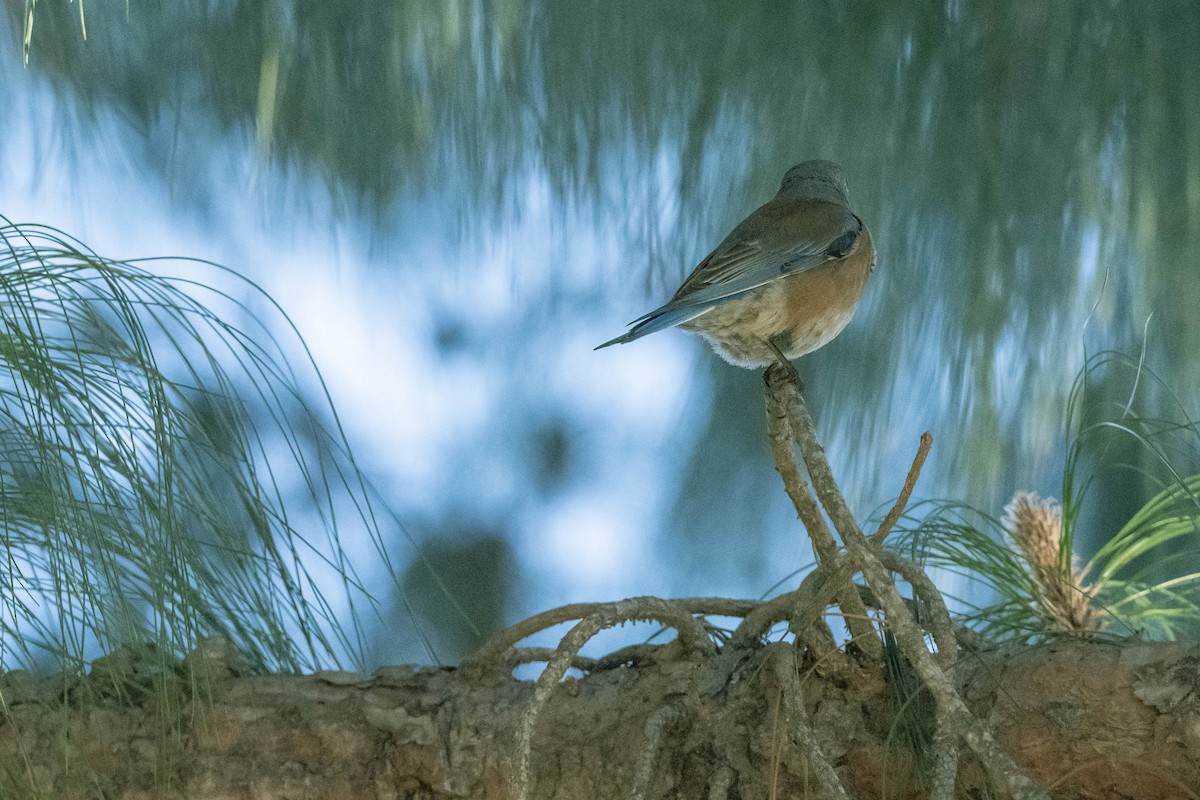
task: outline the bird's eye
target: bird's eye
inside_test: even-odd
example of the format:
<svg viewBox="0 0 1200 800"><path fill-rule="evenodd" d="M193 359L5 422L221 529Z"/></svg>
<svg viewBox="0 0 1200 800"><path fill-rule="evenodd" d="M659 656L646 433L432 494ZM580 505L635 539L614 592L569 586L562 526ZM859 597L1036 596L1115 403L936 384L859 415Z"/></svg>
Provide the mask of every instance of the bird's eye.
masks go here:
<svg viewBox="0 0 1200 800"><path fill-rule="evenodd" d="M831 243L826 253L833 257L841 257L846 255L853 249L860 232L856 229L851 229L844 233Z"/></svg>

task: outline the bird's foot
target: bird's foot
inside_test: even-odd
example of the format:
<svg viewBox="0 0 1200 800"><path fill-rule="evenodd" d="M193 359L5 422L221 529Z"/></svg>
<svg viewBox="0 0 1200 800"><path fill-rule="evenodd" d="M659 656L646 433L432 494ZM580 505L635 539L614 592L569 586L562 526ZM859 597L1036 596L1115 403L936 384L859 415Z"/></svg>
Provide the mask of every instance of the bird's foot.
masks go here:
<svg viewBox="0 0 1200 800"><path fill-rule="evenodd" d="M791 360L787 358L773 337L767 339L767 344L776 356L777 360L776 364L783 373L794 384L801 395L804 393L804 385L794 365Z"/></svg>

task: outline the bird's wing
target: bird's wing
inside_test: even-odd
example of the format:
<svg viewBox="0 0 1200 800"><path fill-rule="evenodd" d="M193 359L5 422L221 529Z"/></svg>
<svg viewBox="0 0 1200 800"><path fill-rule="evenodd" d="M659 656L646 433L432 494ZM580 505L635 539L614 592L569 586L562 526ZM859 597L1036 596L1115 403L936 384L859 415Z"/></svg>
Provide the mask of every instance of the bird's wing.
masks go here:
<svg viewBox="0 0 1200 800"><path fill-rule="evenodd" d="M844 256L852 250L861 232L862 222L844 206L820 202L798 206L794 203L780 210L765 206L747 222L754 221L759 232L745 230L746 224L739 225L689 276L666 307L679 308L700 306L709 307L787 275L809 270L824 263Z"/></svg>
<svg viewBox="0 0 1200 800"><path fill-rule="evenodd" d="M774 200L763 206L738 226L701 262L668 303L634 320L630 331L601 345L596 349L635 340L645 335L689 321L718 305L781 277L809 270L846 255L853 250L862 230L862 222L843 205L821 201L796 202L790 199L784 202Z"/></svg>

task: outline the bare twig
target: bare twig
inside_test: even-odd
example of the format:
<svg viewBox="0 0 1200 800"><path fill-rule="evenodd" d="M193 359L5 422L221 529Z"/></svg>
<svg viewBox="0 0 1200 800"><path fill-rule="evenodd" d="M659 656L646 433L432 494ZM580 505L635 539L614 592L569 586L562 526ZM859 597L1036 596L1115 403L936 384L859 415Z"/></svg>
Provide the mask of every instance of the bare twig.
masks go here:
<svg viewBox="0 0 1200 800"><path fill-rule="evenodd" d="M932 444L932 434L927 431L920 436L920 444L904 483L901 492L892 508L881 523L876 533L870 537L871 544L877 547L881 545L902 514L910 498Z"/></svg>
<svg viewBox="0 0 1200 800"><path fill-rule="evenodd" d="M737 617L743 617L753 609L762 604L762 600L739 599L715 597L672 598L671 603L684 609L690 614Z"/></svg>
<svg viewBox="0 0 1200 800"><path fill-rule="evenodd" d="M572 658L570 667L586 672L598 672L626 665L638 665L653 661L656 654L664 645L637 644L628 646L595 658L579 655ZM500 655L498 662L508 669L524 664L543 662L547 662L559 653L555 647L512 647Z"/></svg>
<svg viewBox="0 0 1200 800"><path fill-rule="evenodd" d="M821 566L805 577L798 589L784 594L764 603L746 615L742 622L734 632L731 644L735 647L753 647L776 622L789 619L794 630L823 623L820 616L833 600L840 586L847 581L852 573L848 559L838 553L827 565Z"/></svg>
<svg viewBox="0 0 1200 800"><path fill-rule="evenodd" d="M510 627L496 633L477 650L462 662L461 668L466 671L484 669L496 663L506 662L504 655L521 640L561 623L585 618L607 604L601 603L575 603L548 610L518 622Z"/></svg>
<svg viewBox="0 0 1200 800"><path fill-rule="evenodd" d="M681 643L706 656L715 655L716 647L707 636L702 624L689 613L668 601L652 597L640 597L612 603L594 604L580 604L570 607L573 611L587 608L591 611L565 635L537 681L532 696L521 720L516 750L517 762L514 778L514 795L522 800L528 800L530 789L532 735L542 709L583 646L600 631L630 621L656 621L677 629ZM480 654L486 650L489 658L482 665L490 664L494 658L492 646L495 641L507 642L515 629L527 630L522 622L482 647L471 664L477 668L481 666ZM539 616L543 621L560 617L563 612L559 609Z"/></svg>
<svg viewBox="0 0 1200 800"><path fill-rule="evenodd" d="M887 551L879 553L879 557L885 567L908 581L912 587L917 610L920 614L919 624L932 634L937 650L936 657L943 669L949 670L957 661L957 639L953 623L941 594L928 576L915 564L902 558L896 554Z"/></svg>
<svg viewBox="0 0 1200 800"><path fill-rule="evenodd" d="M511 649L522 639L564 622L598 616L602 619L616 620L609 624L603 625L601 629L628 621L656 621L677 630L681 642L690 649L711 653L714 647L702 622L696 619L686 604L690 603L723 609L717 613L748 607L754 601L728 601L728 605L715 603L712 598L700 598L678 602L654 597L641 597L610 603L576 603L546 611L524 620L496 634L463 662L461 669L478 673L498 664L512 663Z"/></svg>

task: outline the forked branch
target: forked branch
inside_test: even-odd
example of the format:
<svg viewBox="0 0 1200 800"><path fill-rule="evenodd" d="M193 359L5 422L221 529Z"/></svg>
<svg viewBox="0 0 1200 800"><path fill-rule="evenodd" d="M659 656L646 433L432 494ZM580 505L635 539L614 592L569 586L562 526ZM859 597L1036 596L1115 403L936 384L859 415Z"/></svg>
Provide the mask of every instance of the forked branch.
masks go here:
<svg viewBox="0 0 1200 800"><path fill-rule="evenodd" d="M834 478L798 386L782 365L769 366L764 377L769 395L776 390L789 427L801 452L818 498L842 539L852 564L860 572L883 608L886 622L894 632L898 645L934 698L938 710L939 724L946 729L938 735L943 755L952 740L963 739L979 759L997 786L1003 787L1011 796L1025 800L1048 800L1048 794L1033 783L999 745L983 723L970 712L935 656L926 647L925 636L896 587L891 573L898 568L927 595L932 585L917 578L920 568L896 558L888 568L876 546L862 533ZM939 631L941 659L954 658L944 650L953 648L953 632L943 625ZM886 518L877 536L886 536L888 522ZM911 482L915 484L914 471L919 472L920 463L916 463L910 473ZM924 460L919 450L917 462Z"/></svg>

